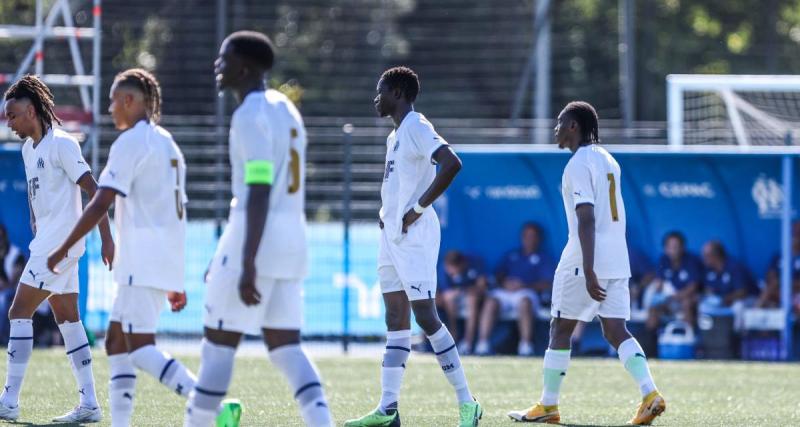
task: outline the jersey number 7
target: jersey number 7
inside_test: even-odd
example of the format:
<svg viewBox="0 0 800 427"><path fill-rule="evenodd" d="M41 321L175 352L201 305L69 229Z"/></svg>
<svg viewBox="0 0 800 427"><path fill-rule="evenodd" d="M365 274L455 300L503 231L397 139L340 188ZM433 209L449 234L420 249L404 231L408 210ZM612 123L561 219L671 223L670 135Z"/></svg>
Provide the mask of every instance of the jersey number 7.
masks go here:
<svg viewBox="0 0 800 427"><path fill-rule="evenodd" d="M175 168L176 182L175 192L176 212L177 216L179 220L183 218L184 211L184 207L182 202L180 182L180 175L178 167L178 159L171 159L171 167Z"/></svg>
<svg viewBox="0 0 800 427"><path fill-rule="evenodd" d="M612 219L615 222L619 221L619 217L618 213L616 197L616 186L615 177L613 173L608 173L607 177L609 181L609 194L610 208Z"/></svg>

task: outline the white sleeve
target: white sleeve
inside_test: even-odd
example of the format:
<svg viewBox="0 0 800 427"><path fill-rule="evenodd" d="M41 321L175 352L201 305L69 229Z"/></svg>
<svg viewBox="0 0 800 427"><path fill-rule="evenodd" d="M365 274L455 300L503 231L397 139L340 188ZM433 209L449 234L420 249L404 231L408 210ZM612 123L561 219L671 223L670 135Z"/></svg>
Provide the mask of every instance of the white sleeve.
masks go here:
<svg viewBox="0 0 800 427"><path fill-rule="evenodd" d="M75 183L86 173L91 171L83 156L80 147L76 141L71 139L59 139L57 145L58 149L57 151L60 164L62 168L73 183Z"/></svg>
<svg viewBox="0 0 800 427"><path fill-rule="evenodd" d="M571 186L571 194L574 209L581 204L587 203L595 205L595 189L590 168L588 164L577 161L570 164L567 168L567 178Z"/></svg>
<svg viewBox="0 0 800 427"><path fill-rule="evenodd" d="M433 163L436 163L432 158L434 152L447 143L441 136L437 134L433 126L429 121L423 119L418 122L413 124L413 126L410 130L410 134L412 142L413 152L420 157L428 159Z"/></svg>
<svg viewBox="0 0 800 427"><path fill-rule="evenodd" d="M137 141L127 138L123 134L112 144L107 163L100 176L98 186L114 190L124 197L128 195L137 172L140 159L140 151L137 146Z"/></svg>
<svg viewBox="0 0 800 427"><path fill-rule="evenodd" d="M238 115L233 118L231 125L232 130L236 136L237 141L241 144L241 152L244 156L245 163L256 160L274 162L273 145L272 136L269 128L269 124L264 122L263 117L243 115Z"/></svg>

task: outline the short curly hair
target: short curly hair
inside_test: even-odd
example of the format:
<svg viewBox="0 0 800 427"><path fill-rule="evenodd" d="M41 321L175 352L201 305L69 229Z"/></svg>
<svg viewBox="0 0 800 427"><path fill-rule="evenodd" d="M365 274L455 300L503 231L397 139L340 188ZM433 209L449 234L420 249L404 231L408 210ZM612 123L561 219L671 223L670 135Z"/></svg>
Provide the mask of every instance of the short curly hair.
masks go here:
<svg viewBox="0 0 800 427"><path fill-rule="evenodd" d="M382 74L381 79L386 85L391 90L399 89L403 94L407 102L414 102L420 91L420 84L418 76L412 69L404 66L399 66L388 69Z"/></svg>

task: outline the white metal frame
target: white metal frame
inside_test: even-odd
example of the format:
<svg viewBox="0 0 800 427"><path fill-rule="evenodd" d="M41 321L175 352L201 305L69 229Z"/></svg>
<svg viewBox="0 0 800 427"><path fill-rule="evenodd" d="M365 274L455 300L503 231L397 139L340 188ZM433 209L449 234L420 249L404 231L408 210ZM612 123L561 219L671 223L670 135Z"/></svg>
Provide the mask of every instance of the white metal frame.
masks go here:
<svg viewBox="0 0 800 427"><path fill-rule="evenodd" d="M33 39L33 44L15 73L0 73L0 84L16 81L28 72L33 62L35 72L48 85L78 87L84 111L92 113L91 138L91 163L94 170L98 169L98 149L99 145L100 97L101 70L100 66L101 56L101 0L93 0L93 27L75 27L73 20L69 0L56 0L46 17L43 20L43 0L36 0L36 21L34 26L0 25L0 39ZM44 41L51 38L66 39L76 74L44 74ZM87 75L80 51L78 40L89 40L93 41L92 73ZM55 26L55 21L60 15L65 26ZM91 85L92 89L91 98L88 89ZM4 101L0 100L0 109L4 105Z"/></svg>
<svg viewBox="0 0 800 427"><path fill-rule="evenodd" d="M740 110L756 117L760 117L776 129L785 132L790 130L781 122L773 118L766 117L759 111L754 111L750 106L735 95L734 91L758 91L762 92L773 91L800 91L800 75L697 75L673 74L667 76L667 106L668 138L670 147L678 147L683 145L683 124L684 120L683 107L684 92L702 90L719 92L731 116L731 121L738 144L744 146L749 145L749 140L739 113Z"/></svg>

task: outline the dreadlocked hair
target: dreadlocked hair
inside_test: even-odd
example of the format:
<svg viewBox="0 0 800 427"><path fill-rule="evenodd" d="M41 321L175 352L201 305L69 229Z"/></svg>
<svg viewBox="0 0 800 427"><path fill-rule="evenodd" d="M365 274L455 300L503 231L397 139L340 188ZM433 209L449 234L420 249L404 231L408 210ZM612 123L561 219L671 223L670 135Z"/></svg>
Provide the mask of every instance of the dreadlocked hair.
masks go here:
<svg viewBox="0 0 800 427"><path fill-rule="evenodd" d="M6 101L13 99L28 99L32 103L43 128L43 132L47 132L52 127L54 122L60 125L61 121L56 115L54 111L55 107L53 94L40 78L34 75L25 75L6 90L4 97Z"/></svg>
<svg viewBox="0 0 800 427"><path fill-rule="evenodd" d="M598 115L594 107L590 104L584 101L572 101L566 105L563 111L564 114L569 114L578 124L581 130L582 137L585 142L592 143L600 143L598 127Z"/></svg>
<svg viewBox="0 0 800 427"><path fill-rule="evenodd" d="M144 95L145 109L148 120L154 123L158 123L161 116L161 106L162 102L160 85L156 78L149 72L143 69L135 68L126 70L117 74L114 80L114 84L118 87L126 87L138 90Z"/></svg>

